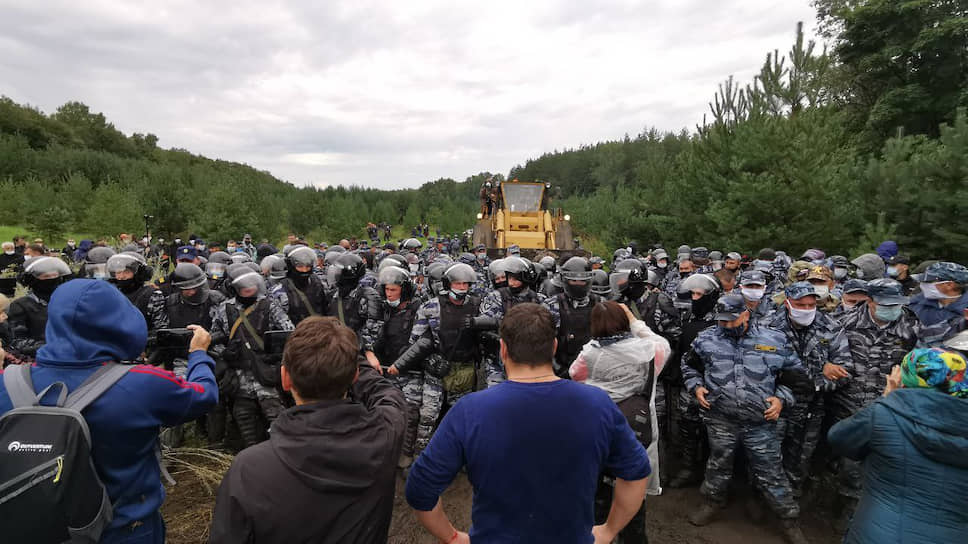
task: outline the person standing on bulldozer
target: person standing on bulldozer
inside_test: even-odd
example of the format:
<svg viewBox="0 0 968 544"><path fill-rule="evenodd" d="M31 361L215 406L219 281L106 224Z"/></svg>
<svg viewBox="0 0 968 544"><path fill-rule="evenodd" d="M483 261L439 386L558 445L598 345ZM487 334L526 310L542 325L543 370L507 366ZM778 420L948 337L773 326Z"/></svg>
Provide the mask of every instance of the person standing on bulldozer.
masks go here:
<svg viewBox="0 0 968 544"><path fill-rule="evenodd" d="M479 195L481 206L481 212L482 218L486 218L490 216L492 203L491 200L491 188L492 184L489 178L481 187Z"/></svg>

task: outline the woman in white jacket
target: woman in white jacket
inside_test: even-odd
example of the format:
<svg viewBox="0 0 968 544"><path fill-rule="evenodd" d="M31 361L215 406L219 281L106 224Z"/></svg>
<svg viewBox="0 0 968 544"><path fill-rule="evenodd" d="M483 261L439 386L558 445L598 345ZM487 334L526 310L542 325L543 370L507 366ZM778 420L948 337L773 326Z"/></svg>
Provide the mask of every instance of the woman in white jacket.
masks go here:
<svg viewBox="0 0 968 544"><path fill-rule="evenodd" d="M591 313L591 330L592 340L587 343L569 370L572 379L604 389L618 406L648 453L652 471L648 486L648 494L655 495L660 493L658 445L658 424L655 412L655 382L671 351L667 340L653 332L643 321L636 319L626 305L611 301L597 303ZM645 521L645 502L621 534L622 542L646 542ZM612 492L610 486L612 479L605 474L596 497L596 518L606 519L609 511Z"/></svg>

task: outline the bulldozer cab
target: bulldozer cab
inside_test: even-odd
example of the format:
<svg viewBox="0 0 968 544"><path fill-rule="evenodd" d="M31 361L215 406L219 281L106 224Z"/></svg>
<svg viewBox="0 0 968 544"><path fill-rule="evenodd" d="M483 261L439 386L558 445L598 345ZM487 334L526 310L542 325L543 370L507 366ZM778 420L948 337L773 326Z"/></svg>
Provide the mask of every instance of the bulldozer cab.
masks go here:
<svg viewBox="0 0 968 544"><path fill-rule="evenodd" d="M506 211L516 215L521 214L534 214L535 216L542 211L541 206L543 195L545 188L543 184L535 183L508 183L502 183L502 190L504 206L503 207Z"/></svg>

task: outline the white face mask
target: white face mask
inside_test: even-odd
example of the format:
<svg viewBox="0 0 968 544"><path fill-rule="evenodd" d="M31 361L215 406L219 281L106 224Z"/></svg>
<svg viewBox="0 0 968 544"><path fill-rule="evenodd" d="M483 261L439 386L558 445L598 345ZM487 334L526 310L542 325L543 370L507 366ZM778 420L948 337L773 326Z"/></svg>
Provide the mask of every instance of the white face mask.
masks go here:
<svg viewBox="0 0 968 544"><path fill-rule="evenodd" d="M409 264L409 268L411 272L411 273L416 274L419 270L419 264Z"/></svg>
<svg viewBox="0 0 968 544"><path fill-rule="evenodd" d="M888 276L892 278L897 278L899 274L899 272L896 266L891 266L887 268L887 270Z"/></svg>
<svg viewBox="0 0 968 544"><path fill-rule="evenodd" d="M16 253L15 252L14 250L6 250L5 249L4 254L8 255L12 255Z"/></svg>
<svg viewBox="0 0 968 544"><path fill-rule="evenodd" d="M822 299L828 297L829 293L829 286L825 285L814 285L814 289L818 297L818 298Z"/></svg>
<svg viewBox="0 0 968 544"><path fill-rule="evenodd" d="M929 300L939 300L944 299L949 297L941 292L937 287L937 283L945 283L943 282L937 282L933 283L921 283L920 285L921 291L925 298Z"/></svg>
<svg viewBox="0 0 968 544"><path fill-rule="evenodd" d="M793 322L801 326L808 326L814 322L816 314L816 309L803 310L794 308L787 303L790 317Z"/></svg>
<svg viewBox="0 0 968 544"><path fill-rule="evenodd" d="M392 300L394 301L388 300L386 301L389 307L395 308L399 306L401 302L401 298L396 300Z"/></svg>
<svg viewBox="0 0 968 544"><path fill-rule="evenodd" d="M765 293L765 288L755 288L741 287L741 292L745 299L749 301L760 301L763 297Z"/></svg>

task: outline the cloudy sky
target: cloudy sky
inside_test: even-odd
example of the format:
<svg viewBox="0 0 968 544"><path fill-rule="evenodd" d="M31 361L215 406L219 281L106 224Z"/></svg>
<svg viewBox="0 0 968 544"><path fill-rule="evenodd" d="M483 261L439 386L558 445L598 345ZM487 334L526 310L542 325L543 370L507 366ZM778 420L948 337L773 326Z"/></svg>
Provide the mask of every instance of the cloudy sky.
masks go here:
<svg viewBox="0 0 968 544"><path fill-rule="evenodd" d="M460 180L479 171L502 172L543 152L637 134L650 125L665 130L691 129L700 121L718 84L731 74L746 82L758 69L769 50L790 48L797 20L812 32L816 16L808 0L598 0L590 2L541 0L431 1L189 0L152 2L88 0L38 1L0 0L0 93L50 112L68 100L79 100L104 113L122 132L154 132L161 146L182 148L211 157L244 162L296 184L354 184L384 188L414 187L442 176Z"/></svg>

